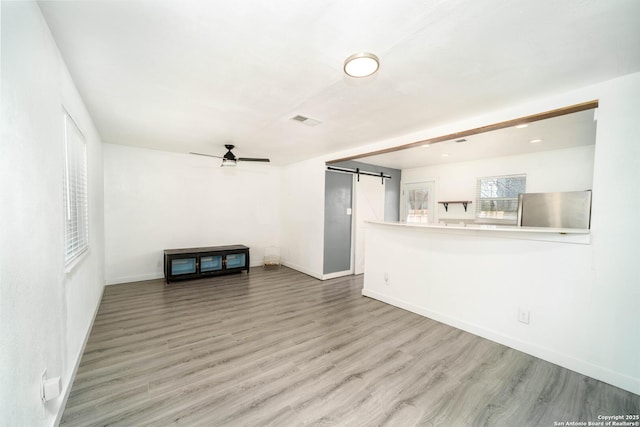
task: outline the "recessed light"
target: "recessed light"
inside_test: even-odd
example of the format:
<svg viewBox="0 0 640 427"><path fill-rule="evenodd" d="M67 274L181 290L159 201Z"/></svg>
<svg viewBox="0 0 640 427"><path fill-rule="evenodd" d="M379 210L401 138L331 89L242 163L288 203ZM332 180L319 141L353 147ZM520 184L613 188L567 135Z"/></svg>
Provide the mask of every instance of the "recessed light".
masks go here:
<svg viewBox="0 0 640 427"><path fill-rule="evenodd" d="M425 144L420 147L429 148L430 148L431 144Z"/></svg>
<svg viewBox="0 0 640 427"><path fill-rule="evenodd" d="M542 142L542 139L533 139L529 141L532 145L533 144L537 143Z"/></svg>
<svg viewBox="0 0 640 427"><path fill-rule="evenodd" d="M520 129L528 127L528 124L519 124L521 125L516 125L515 128Z"/></svg>
<svg viewBox="0 0 640 427"><path fill-rule="evenodd" d="M358 78L367 77L375 73L379 67L379 58L374 54L366 52L362 52L351 55L344 61L344 72L349 76Z"/></svg>
<svg viewBox="0 0 640 427"><path fill-rule="evenodd" d="M449 154L445 153L444 153L440 156L445 157L449 157Z"/></svg>

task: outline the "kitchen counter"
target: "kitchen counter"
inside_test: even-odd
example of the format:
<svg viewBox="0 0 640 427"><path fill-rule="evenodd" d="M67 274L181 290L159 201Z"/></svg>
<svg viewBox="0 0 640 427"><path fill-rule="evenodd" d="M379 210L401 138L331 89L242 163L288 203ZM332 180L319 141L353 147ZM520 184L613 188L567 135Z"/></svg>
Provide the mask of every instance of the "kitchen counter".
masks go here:
<svg viewBox="0 0 640 427"><path fill-rule="evenodd" d="M605 301L594 300L594 282L596 274L590 230L474 225L427 225L386 222L368 222L366 227L363 295L413 312L574 370L588 371L592 366L581 360L593 344L589 334L607 314ZM592 307L590 311L585 310L585 306Z"/></svg>
<svg viewBox="0 0 640 427"><path fill-rule="evenodd" d="M533 227L526 227L502 225L466 224L467 225L455 224L427 224L407 223L376 221L366 221L370 224L379 225L423 232L429 232L470 235L476 234L486 236L528 240L536 240L582 244L590 244L590 229L563 228Z"/></svg>

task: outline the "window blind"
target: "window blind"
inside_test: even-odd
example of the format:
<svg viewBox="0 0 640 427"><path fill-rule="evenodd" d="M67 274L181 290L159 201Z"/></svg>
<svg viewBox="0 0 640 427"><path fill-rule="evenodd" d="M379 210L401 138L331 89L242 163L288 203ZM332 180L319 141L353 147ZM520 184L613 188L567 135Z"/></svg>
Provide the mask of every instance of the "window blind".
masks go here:
<svg viewBox="0 0 640 427"><path fill-rule="evenodd" d="M517 222L518 198L519 193L524 193L526 190L526 174L497 176L477 178L476 205L476 219L485 220L513 223Z"/></svg>
<svg viewBox="0 0 640 427"><path fill-rule="evenodd" d="M87 156L86 143L83 135L69 114L65 111L64 118L65 140L64 200L65 214L65 265L69 264L76 259L89 248L88 199L87 170Z"/></svg>

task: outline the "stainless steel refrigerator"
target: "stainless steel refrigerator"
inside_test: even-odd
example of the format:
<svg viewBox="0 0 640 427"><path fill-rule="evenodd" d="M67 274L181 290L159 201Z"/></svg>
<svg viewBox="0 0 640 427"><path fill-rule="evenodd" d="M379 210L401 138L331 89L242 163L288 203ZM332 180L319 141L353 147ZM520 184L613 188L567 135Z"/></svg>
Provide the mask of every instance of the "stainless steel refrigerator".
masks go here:
<svg viewBox="0 0 640 427"><path fill-rule="evenodd" d="M518 226L537 227L568 228L590 229L591 202L591 190L584 191L559 192L543 193L522 193L519 195L518 210Z"/></svg>

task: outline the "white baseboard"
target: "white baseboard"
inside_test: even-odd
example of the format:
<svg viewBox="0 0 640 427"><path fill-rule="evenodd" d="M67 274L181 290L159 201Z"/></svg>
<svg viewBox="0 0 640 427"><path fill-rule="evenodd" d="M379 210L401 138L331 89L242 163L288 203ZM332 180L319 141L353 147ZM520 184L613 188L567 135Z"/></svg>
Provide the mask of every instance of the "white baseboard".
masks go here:
<svg viewBox="0 0 640 427"><path fill-rule="evenodd" d="M335 272L336 273L323 274L321 280L326 280L335 278L342 277L349 275L353 275L353 271L349 270L345 270L347 271Z"/></svg>
<svg viewBox="0 0 640 427"><path fill-rule="evenodd" d="M113 285L125 283L135 282L148 280L163 279L164 277L164 272L155 272L136 275L124 276L112 278L107 278L107 285ZM262 267L264 262L260 261L254 261L250 263L250 268Z"/></svg>
<svg viewBox="0 0 640 427"><path fill-rule="evenodd" d="M432 319L523 352L571 370L605 382L636 394L640 394L640 379L629 376L592 363L548 348L542 347L530 342L526 342L460 319L415 305L411 303L371 290L364 289L361 294Z"/></svg>
<svg viewBox="0 0 640 427"><path fill-rule="evenodd" d="M107 279L107 285L115 285L125 283L159 279L164 279L164 273L148 273L150 274L145 274L112 278ZM282 265L321 280L325 279L321 273L315 272L295 264L288 263L283 260ZM251 264L249 268L254 268L263 266L262 262L255 264Z"/></svg>
<svg viewBox="0 0 640 427"><path fill-rule="evenodd" d="M54 422L54 426L58 427L67 404L71 389L85 349L98 313L104 294L105 287L103 286L92 317L87 329L79 352L76 356L76 360L68 382L68 383L64 385L64 391L63 398Z"/></svg>
<svg viewBox="0 0 640 427"><path fill-rule="evenodd" d="M302 273L318 279L321 280L323 275L320 273L312 271L304 267L300 266L296 264L290 263L284 260L283 259L282 265L283 265L292 269L298 271Z"/></svg>
<svg viewBox="0 0 640 427"><path fill-rule="evenodd" d="M130 276L125 276L113 278L107 278L107 285L113 285L125 283L142 281L149 280L160 279L164 278L164 273L149 273L145 274Z"/></svg>

